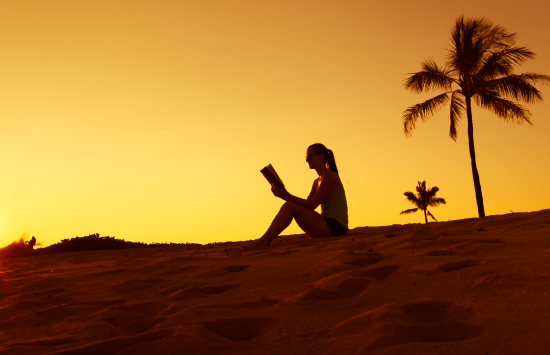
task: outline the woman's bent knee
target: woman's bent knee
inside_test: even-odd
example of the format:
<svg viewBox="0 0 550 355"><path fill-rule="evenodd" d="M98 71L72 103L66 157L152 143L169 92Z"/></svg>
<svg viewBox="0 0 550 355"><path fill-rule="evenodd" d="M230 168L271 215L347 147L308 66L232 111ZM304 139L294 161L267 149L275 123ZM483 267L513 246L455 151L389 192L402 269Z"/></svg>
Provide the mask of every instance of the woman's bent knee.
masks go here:
<svg viewBox="0 0 550 355"><path fill-rule="evenodd" d="M287 201L283 204L282 208L292 208L297 205L297 204L291 201Z"/></svg>

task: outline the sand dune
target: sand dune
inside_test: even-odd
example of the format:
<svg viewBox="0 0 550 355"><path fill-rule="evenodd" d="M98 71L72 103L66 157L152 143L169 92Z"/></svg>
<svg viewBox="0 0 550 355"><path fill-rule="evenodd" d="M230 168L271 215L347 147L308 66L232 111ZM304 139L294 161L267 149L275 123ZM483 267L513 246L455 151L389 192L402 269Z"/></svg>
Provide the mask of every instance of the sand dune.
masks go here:
<svg viewBox="0 0 550 355"><path fill-rule="evenodd" d="M355 228L344 238L313 240L297 235L278 238L269 250L239 253L240 243L222 243L203 247L184 246L70 253L6 259L0 260L0 354L203 354L220 353L279 354L283 353L358 354L548 354L550 347L550 210L437 223Z"/></svg>

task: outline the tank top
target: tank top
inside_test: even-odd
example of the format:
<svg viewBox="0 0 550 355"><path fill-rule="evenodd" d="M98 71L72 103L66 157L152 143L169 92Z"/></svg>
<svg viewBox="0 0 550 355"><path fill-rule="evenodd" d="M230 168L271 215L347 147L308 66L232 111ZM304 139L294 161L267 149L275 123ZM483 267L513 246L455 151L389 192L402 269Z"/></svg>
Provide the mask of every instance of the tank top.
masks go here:
<svg viewBox="0 0 550 355"><path fill-rule="evenodd" d="M341 183L335 187L331 188L325 198L321 203L321 215L328 218L332 218L338 221L344 227L348 228L348 215L347 202L344 188L342 183ZM319 187L319 179L320 178L316 179L317 183L317 190Z"/></svg>

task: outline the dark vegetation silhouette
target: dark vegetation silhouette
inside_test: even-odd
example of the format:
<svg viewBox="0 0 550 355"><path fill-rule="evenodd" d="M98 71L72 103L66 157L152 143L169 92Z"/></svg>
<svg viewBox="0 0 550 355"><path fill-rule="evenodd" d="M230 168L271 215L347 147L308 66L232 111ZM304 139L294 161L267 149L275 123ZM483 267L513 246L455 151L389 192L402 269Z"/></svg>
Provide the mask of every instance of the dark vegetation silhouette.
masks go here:
<svg viewBox="0 0 550 355"><path fill-rule="evenodd" d="M45 251L56 252L83 251L98 250L110 250L145 247L149 245L145 243L137 242L131 242L108 236L102 237L97 233L86 236L64 239L60 242L41 249Z"/></svg>
<svg viewBox="0 0 550 355"><path fill-rule="evenodd" d="M58 252L91 251L89 250L110 250L134 248L154 247L165 246L176 246L201 245L194 243L154 243L148 244L140 242L132 242L108 236L102 237L97 233L82 237L77 237L68 239L64 239L60 242L41 249L41 251L57 253Z"/></svg>
<svg viewBox="0 0 550 355"><path fill-rule="evenodd" d="M413 203L417 207L415 208L406 210L401 212L400 215L404 214L408 214L416 212L420 210L424 212L425 222L428 223L427 216L429 215L433 220L437 221L437 219L428 211L428 207L435 207L441 204L446 204L446 202L443 198L439 198L435 196L439 189L439 188L435 186L429 189L426 189L426 181L421 182L419 181L416 190L416 195L412 192L405 192L404 194L409 202Z"/></svg>
<svg viewBox="0 0 550 355"><path fill-rule="evenodd" d="M452 31L451 38L452 45L449 50L445 66L439 67L432 59L421 63L422 70L411 75L404 83L405 89L418 93L426 91L443 90L443 93L405 110L402 117L405 135L411 136L419 117L423 122L448 103L450 103L450 137L456 141L458 124L465 112L467 118L469 147L472 171L479 217L485 216L483 199L474 146L471 100L473 99L478 106L489 110L505 121L532 124L530 120L530 111L515 101L520 100L530 104L542 100L542 94L534 87L536 83L550 84L550 76L535 73L513 74L513 67L535 57L534 53L527 48L515 46L516 34L508 32L505 28L493 24L484 18L467 19L459 17Z"/></svg>
<svg viewBox="0 0 550 355"><path fill-rule="evenodd" d="M36 244L36 239L33 235L32 237L29 241L25 241L25 244L29 247L31 248L29 249L33 249Z"/></svg>
<svg viewBox="0 0 550 355"><path fill-rule="evenodd" d="M40 243L36 244L36 239L34 236L29 241L25 241L26 238L23 235L20 239L5 247L0 249L0 257L8 257L47 253L77 252L79 251L110 250L134 248L169 246L180 246L201 245L196 243L153 243L149 244L138 242L132 242L108 236L102 238L98 233L94 233L87 236L64 239L62 241L43 248L33 250L34 245L40 245Z"/></svg>
<svg viewBox="0 0 550 355"><path fill-rule="evenodd" d="M0 248L0 257L6 257L32 254L34 246L41 244L39 242L37 245L36 239L33 235L29 240L28 234L30 233L26 232L22 233L20 237L4 248Z"/></svg>

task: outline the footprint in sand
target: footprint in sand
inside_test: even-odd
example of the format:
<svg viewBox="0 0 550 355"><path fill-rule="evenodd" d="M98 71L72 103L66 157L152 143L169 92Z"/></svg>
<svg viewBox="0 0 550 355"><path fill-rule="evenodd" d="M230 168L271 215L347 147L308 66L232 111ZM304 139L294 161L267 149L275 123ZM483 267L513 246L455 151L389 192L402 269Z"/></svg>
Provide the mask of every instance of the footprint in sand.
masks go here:
<svg viewBox="0 0 550 355"><path fill-rule="evenodd" d="M138 292L143 293L145 290L153 288L158 288L162 283L165 280L161 278L152 278L150 279L136 279L130 280L110 287L109 290L120 293L133 293Z"/></svg>
<svg viewBox="0 0 550 355"><path fill-rule="evenodd" d="M470 259L466 260L441 264L436 267L436 270L438 270L446 272L450 272L475 266L480 264L484 261L483 260L479 260Z"/></svg>
<svg viewBox="0 0 550 355"><path fill-rule="evenodd" d="M355 297L364 292L373 281L371 279L363 277L352 277L344 278L340 275L335 275L332 277L325 278L315 283L313 288L298 296L296 303L301 306L306 306L320 301L342 299Z"/></svg>
<svg viewBox="0 0 550 355"><path fill-rule="evenodd" d="M452 248L446 249L442 249L430 251L423 254L430 256L447 256L454 255L458 252L457 251L454 247Z"/></svg>
<svg viewBox="0 0 550 355"><path fill-rule="evenodd" d="M124 304L113 308L118 311L120 311L141 314L151 317L164 316L169 316L179 312L185 308L181 305L175 304L166 304L150 301L152 302L147 302L139 303L128 305Z"/></svg>
<svg viewBox="0 0 550 355"><path fill-rule="evenodd" d="M343 262L343 264L349 265L357 267L362 267L375 264L383 260L385 256L383 254L375 252L367 252L363 253L358 251L353 251L352 254L356 256L350 258L346 261Z"/></svg>
<svg viewBox="0 0 550 355"><path fill-rule="evenodd" d="M221 319L213 321L205 321L192 324L200 324L209 331L225 339L235 341L247 341L253 339L258 338L267 333L276 325L279 320L278 318L269 318L247 317L245 318Z"/></svg>
<svg viewBox="0 0 550 355"><path fill-rule="evenodd" d="M276 254L280 255L286 255L298 252L301 250L296 250L290 249L292 250L287 250L281 251Z"/></svg>
<svg viewBox="0 0 550 355"><path fill-rule="evenodd" d="M476 239L472 241L474 242L481 243L497 244L501 244L505 242L501 239Z"/></svg>
<svg viewBox="0 0 550 355"><path fill-rule="evenodd" d="M252 266L250 265L231 265L223 267L217 267L206 269L206 268L196 272L189 275L189 278L200 279L220 277L226 276L228 271L229 272L233 273L237 272L241 272L246 270Z"/></svg>
<svg viewBox="0 0 550 355"><path fill-rule="evenodd" d="M241 286L241 284L230 284L226 285L211 286L195 287L197 286L189 287L172 293L167 297L173 300L184 300L195 299L205 297L209 295L215 295L223 293L230 290L235 289Z"/></svg>
<svg viewBox="0 0 550 355"><path fill-rule="evenodd" d="M378 281L385 281L402 267L398 265L388 265L382 267L365 270L357 270L353 271L353 275L359 277L365 277L374 279Z"/></svg>
<svg viewBox="0 0 550 355"><path fill-rule="evenodd" d="M113 305L122 304L126 302L124 299L113 299L109 300L89 301L82 303L84 304L96 307L104 307Z"/></svg>
<svg viewBox="0 0 550 355"><path fill-rule="evenodd" d="M236 265L232 266L229 266L220 268L222 269L229 272L239 272L247 270L251 265Z"/></svg>
<svg viewBox="0 0 550 355"><path fill-rule="evenodd" d="M115 307L116 310L141 314L152 317L162 314L171 306L157 302L144 302L142 303L137 303L129 305L122 305Z"/></svg>
<svg viewBox="0 0 550 355"><path fill-rule="evenodd" d="M462 243L454 246L448 249L441 249L429 251L423 254L430 256L441 256L462 255L467 256L480 254L482 251L487 252L499 247L503 242L501 239L485 239L483 240L480 239L476 240L469 240Z"/></svg>
<svg viewBox="0 0 550 355"><path fill-rule="evenodd" d="M323 260L319 264L311 266L310 268L304 271L304 273L317 278L321 278L328 277L335 274L352 269L360 268L378 263L385 258L384 254L367 250L348 250L343 250Z"/></svg>
<svg viewBox="0 0 550 355"><path fill-rule="evenodd" d="M195 265L191 265L189 266L174 268L167 268L167 269L156 274L154 275L157 276L174 276L175 274L193 271L201 267Z"/></svg>
<svg viewBox="0 0 550 355"><path fill-rule="evenodd" d="M305 306L321 301L341 299L355 297L363 293L374 280L382 282L386 280L400 269L400 265L389 265L381 267L365 270L352 270L339 273L321 279L315 283L313 288L300 295L296 302L298 305ZM351 277L344 276L344 274L350 275Z"/></svg>
<svg viewBox="0 0 550 355"><path fill-rule="evenodd" d="M12 343L2 350L19 347L23 347L28 346L36 348L41 347L55 347L60 346L77 343L83 340L79 337L73 336L68 336L64 337L49 339L43 339L25 342L17 343Z"/></svg>
<svg viewBox="0 0 550 355"><path fill-rule="evenodd" d="M39 302L33 301L19 301L9 306L12 308L18 310L32 310L32 309L41 307L43 304Z"/></svg>
<svg viewBox="0 0 550 355"><path fill-rule="evenodd" d="M61 294L65 292L65 289L59 289L60 288L56 289L47 290L39 292L31 293L35 296L41 296L56 295Z"/></svg>
<svg viewBox="0 0 550 355"><path fill-rule="evenodd" d="M69 349L64 349L60 351L49 352L47 353L54 354L106 354L125 353L136 354L144 345L156 342L160 342L165 338L174 334L174 329L159 329L161 330L152 331L127 337L119 337L96 341L90 341L87 339L81 341L81 344Z"/></svg>
<svg viewBox="0 0 550 355"><path fill-rule="evenodd" d="M214 304L208 305L204 305L196 308L203 308L230 309L253 310L257 309L268 308L274 305L276 303L257 301L251 301L253 302L234 303Z"/></svg>
<svg viewBox="0 0 550 355"><path fill-rule="evenodd" d="M338 294L334 292L327 290L319 288L312 288L299 296L296 302L297 305L302 306L307 306L315 303L321 301L331 300L335 300L340 298Z"/></svg>
<svg viewBox="0 0 550 355"><path fill-rule="evenodd" d="M122 268L120 269L116 269L112 270L102 271L97 272L88 274L86 277L89 278L97 277L99 278L114 275L121 273L122 273L129 270L128 268Z"/></svg>
<svg viewBox="0 0 550 355"><path fill-rule="evenodd" d="M469 250L465 250L459 253L458 254L458 255L467 256L471 256L476 255L481 253L481 250L475 249L467 249Z"/></svg>
<svg viewBox="0 0 550 355"><path fill-rule="evenodd" d="M105 314L102 318L103 323L104 322L120 328L129 333L137 334L145 332L153 327L167 319L167 317L151 317L141 313L128 312L114 309L112 310L108 310L104 312Z"/></svg>
<svg viewBox="0 0 550 355"><path fill-rule="evenodd" d="M427 343L461 341L475 337L481 333L482 328L473 324L466 322L474 317L475 309L448 302L426 301L404 305L388 304L353 317L335 326L331 331L332 337L345 337L348 343L352 336L362 343L364 353L369 353L376 349L410 343Z"/></svg>

